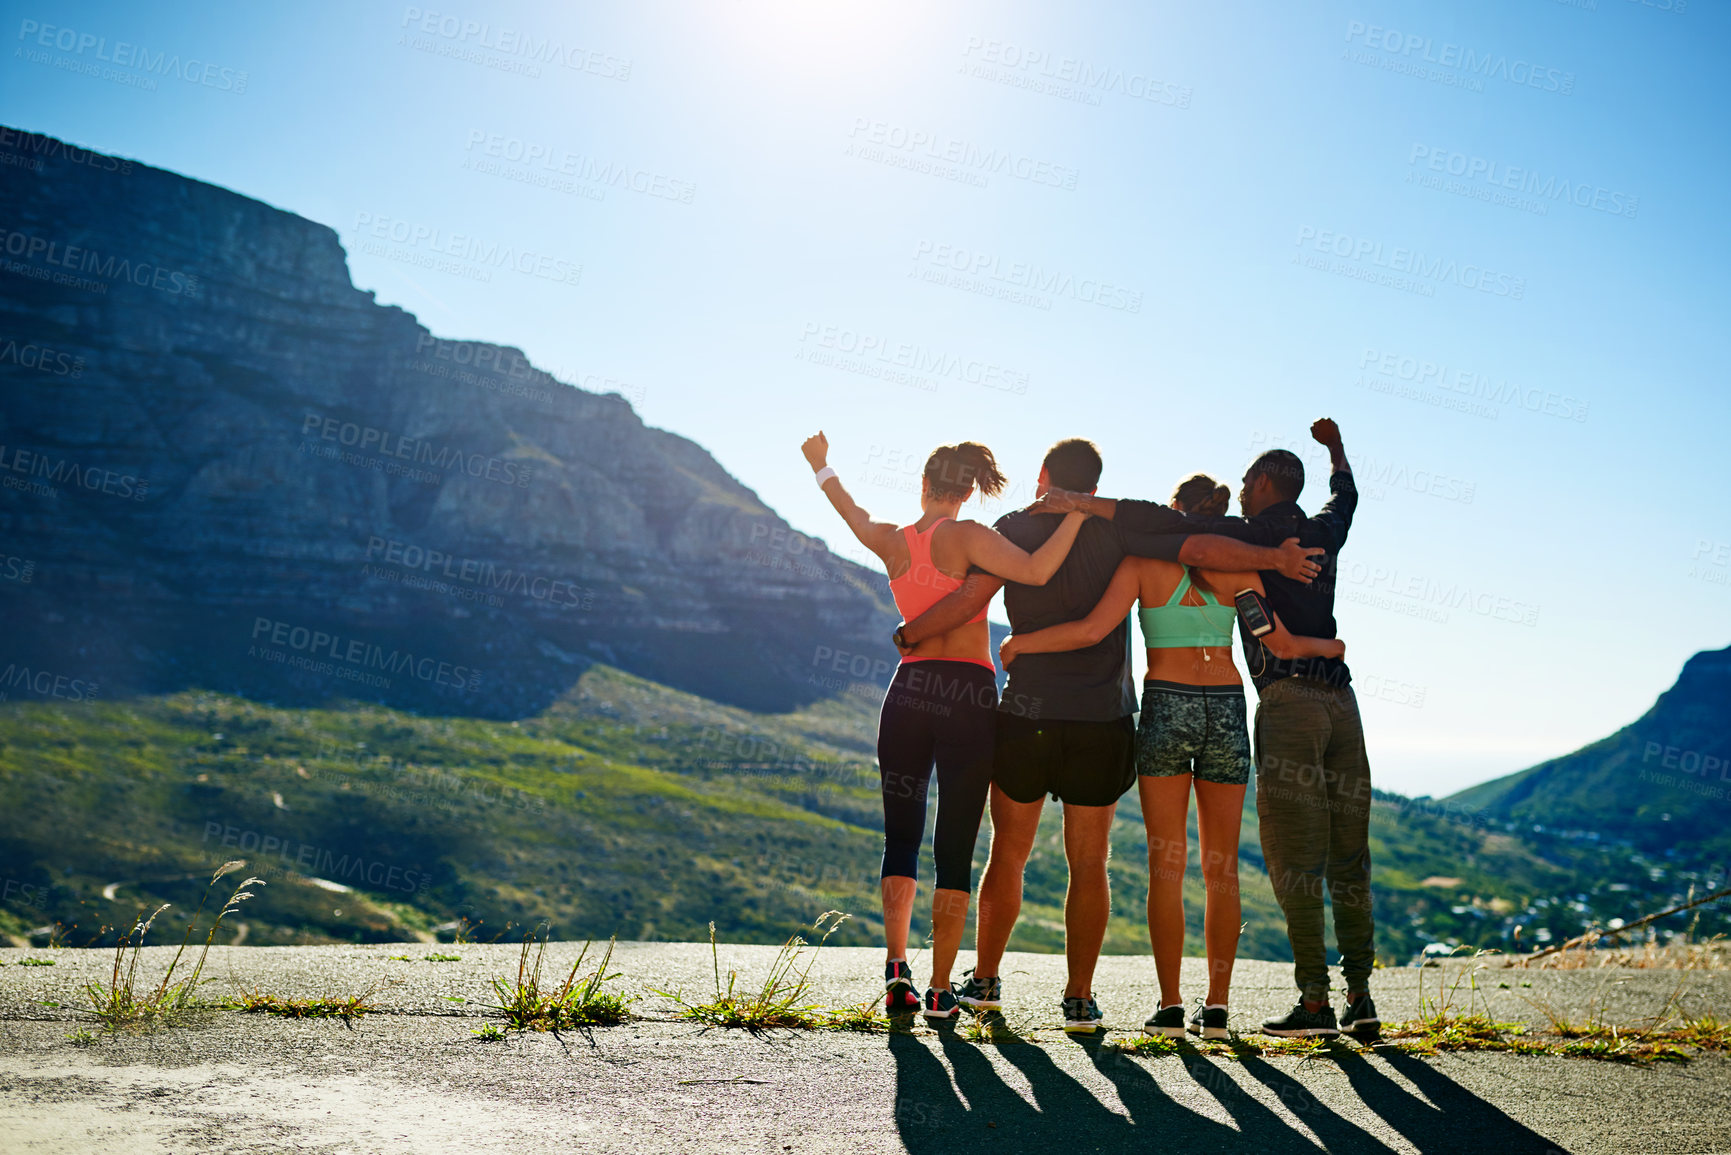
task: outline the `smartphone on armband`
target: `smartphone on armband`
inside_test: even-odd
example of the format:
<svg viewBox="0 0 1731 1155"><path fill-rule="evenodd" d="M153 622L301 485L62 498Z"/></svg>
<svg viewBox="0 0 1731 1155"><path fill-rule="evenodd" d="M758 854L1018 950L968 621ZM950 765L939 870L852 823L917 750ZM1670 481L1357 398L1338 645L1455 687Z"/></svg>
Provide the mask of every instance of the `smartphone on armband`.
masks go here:
<svg viewBox="0 0 1731 1155"><path fill-rule="evenodd" d="M1238 616L1253 637L1260 639L1274 630L1273 614L1263 597L1250 588L1238 592L1235 596L1235 603Z"/></svg>

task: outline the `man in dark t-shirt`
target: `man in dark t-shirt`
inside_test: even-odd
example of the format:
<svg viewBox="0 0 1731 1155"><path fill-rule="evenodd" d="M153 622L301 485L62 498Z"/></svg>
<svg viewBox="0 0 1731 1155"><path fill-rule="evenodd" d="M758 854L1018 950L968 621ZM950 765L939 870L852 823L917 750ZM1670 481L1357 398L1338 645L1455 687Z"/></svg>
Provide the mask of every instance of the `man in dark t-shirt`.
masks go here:
<svg viewBox="0 0 1731 1155"><path fill-rule="evenodd" d="M1109 831L1118 799L1136 781L1133 720L1138 698L1131 668L1129 626L1124 622L1093 646L1068 652L1025 654L1014 663L1000 700L991 796L992 840L989 861L979 889L975 973L957 994L960 1001L980 1011L997 1007L1002 999L998 967L1020 909L1023 873L1047 794L1062 803L1069 878L1065 907L1068 976L1063 1005L1066 1031L1088 1035L1104 1028L1090 988L1111 910L1107 861ZM1301 584L1318 571L1299 542L1249 543L1256 532L1244 524L1206 530L1160 505L1172 518L1157 517L1151 502L1120 501L1117 516L1090 517L1055 576L1041 588L1010 583L978 571L919 618L897 629L897 644L904 647L946 632L978 615L1002 586L1012 629L1021 634L1085 617L1099 602L1124 556L1152 557L1223 571L1270 570ZM1073 438L1053 446L1042 463L1037 494L1066 490L1068 496L1085 496L1096 488L1103 463L1093 444ZM1056 530L1062 515L1021 509L997 520L998 532L1032 552Z"/></svg>

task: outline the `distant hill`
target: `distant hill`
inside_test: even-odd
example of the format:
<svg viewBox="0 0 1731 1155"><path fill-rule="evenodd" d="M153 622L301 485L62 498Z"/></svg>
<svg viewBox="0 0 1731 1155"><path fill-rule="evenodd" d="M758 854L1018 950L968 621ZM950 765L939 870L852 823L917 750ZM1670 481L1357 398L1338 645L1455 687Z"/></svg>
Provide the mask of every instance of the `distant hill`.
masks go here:
<svg viewBox="0 0 1731 1155"><path fill-rule="evenodd" d="M1626 842L1645 851L1724 861L1731 850L1731 649L1698 652L1685 665L1676 683L1638 720L1606 738L1574 752L1454 795L1452 801L1499 820L1562 834L1591 835L1607 841Z"/></svg>
<svg viewBox="0 0 1731 1155"><path fill-rule="evenodd" d="M885 580L798 534L692 440L645 426L624 397L584 392L538 369L517 349L430 333L414 316L353 287L336 232L292 213L174 173L19 132L0 189L0 478L0 695L45 702L202 688L302 706L342 697L456 715L510 719L541 712L596 661L722 702L779 713L830 697L859 677L887 683L895 618ZM484 251L469 261L476 276L513 275L512 253Z"/></svg>

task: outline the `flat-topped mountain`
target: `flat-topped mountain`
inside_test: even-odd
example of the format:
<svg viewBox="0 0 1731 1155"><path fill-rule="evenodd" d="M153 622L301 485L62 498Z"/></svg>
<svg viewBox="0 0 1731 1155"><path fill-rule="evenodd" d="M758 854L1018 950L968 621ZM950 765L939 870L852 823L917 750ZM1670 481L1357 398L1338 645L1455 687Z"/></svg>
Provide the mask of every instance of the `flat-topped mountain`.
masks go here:
<svg viewBox="0 0 1731 1155"><path fill-rule="evenodd" d="M779 711L833 694L854 680L884 681L895 654L886 639L895 619L884 580L801 537L693 441L646 426L620 395L587 393L537 370L518 349L433 335L410 314L355 288L333 229L218 187L16 130L0 130L0 150L11 154L0 183L0 534L0 597L7 626L0 644L0 694L65 699L201 686L303 705L339 696L494 718L535 713L598 660L722 702Z"/></svg>

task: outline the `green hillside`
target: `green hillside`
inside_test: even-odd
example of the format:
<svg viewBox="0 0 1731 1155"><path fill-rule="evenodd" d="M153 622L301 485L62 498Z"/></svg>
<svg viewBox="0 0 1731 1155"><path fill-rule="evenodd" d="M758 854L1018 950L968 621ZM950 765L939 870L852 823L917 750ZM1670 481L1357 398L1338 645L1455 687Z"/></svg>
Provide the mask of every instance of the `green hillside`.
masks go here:
<svg viewBox="0 0 1731 1155"><path fill-rule="evenodd" d="M1687 662L1677 681L1642 718L1597 743L1510 776L1463 791L1453 800L1518 825L1624 842L1658 855L1724 862L1731 853L1731 649L1698 653Z"/></svg>
<svg viewBox="0 0 1731 1155"><path fill-rule="evenodd" d="M728 940L777 942L831 906L855 915L838 942L876 942L876 884L882 825L871 748L876 696L866 687L791 715L764 716L719 705L599 666L543 715L513 723L421 716L358 703L327 710L285 709L198 691L118 702L0 703L0 868L6 881L0 932L15 938L56 922L72 927L67 942L107 941L141 909L174 902L157 934L175 937L212 867L238 857L270 883L244 910L234 930L252 944L426 939L459 918L479 923L483 939L547 919L562 938L702 939L711 920ZM1597 908L1572 909L1579 896L1628 905L1645 895L1613 888L1613 851L1560 841L1546 848L1449 805L1379 795L1372 815L1380 946L1385 963L1402 964L1431 940L1498 946L1531 909L1551 912L1564 933ZM1012 948L1060 951L1065 872L1057 808L1050 808L1028 870L1026 906ZM1108 951L1145 951L1146 848L1134 793L1123 803L1113 837L1115 906ZM1245 957L1288 958L1250 810L1244 824ZM1194 870L1187 891L1193 951L1201 952L1201 884Z"/></svg>

